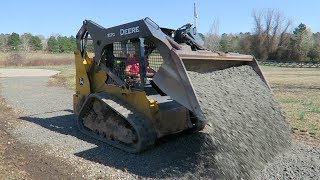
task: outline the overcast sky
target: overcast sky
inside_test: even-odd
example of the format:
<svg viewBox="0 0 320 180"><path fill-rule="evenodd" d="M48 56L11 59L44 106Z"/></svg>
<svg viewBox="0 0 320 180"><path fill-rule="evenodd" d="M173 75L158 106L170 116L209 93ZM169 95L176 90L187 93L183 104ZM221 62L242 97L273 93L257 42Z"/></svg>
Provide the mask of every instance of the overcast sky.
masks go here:
<svg viewBox="0 0 320 180"><path fill-rule="evenodd" d="M153 20L160 26L164 27L177 28L189 22L193 23L193 6L194 0L162 0L158 1L144 0L137 0L133 1L125 0L54 0L50 1L38 0L19 1L17 0L2 0L0 14L1 24L0 33L9 33L16 32L20 34L26 32L48 36L55 34L70 35L75 35L81 26L84 19L90 19L105 27L109 27L144 18L149 17ZM302 22L308 26L314 32L320 32L320 1L314 0L305 1L287 0L266 0L262 1L252 0L219 0L197 0L198 4L198 31L204 33L208 32L214 19L219 20L219 30L220 34L225 33L251 32L253 28L252 14L253 10L259 10L268 8L277 9L286 16L292 18L295 27Z"/></svg>

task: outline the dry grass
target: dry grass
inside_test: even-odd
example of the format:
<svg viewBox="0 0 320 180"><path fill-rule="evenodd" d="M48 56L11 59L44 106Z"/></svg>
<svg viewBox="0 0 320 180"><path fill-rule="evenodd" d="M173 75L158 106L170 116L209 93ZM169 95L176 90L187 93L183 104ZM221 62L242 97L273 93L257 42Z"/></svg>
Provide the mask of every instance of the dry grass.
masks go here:
<svg viewBox="0 0 320 180"><path fill-rule="evenodd" d="M75 89L75 66L73 65L63 65L59 66L56 66L42 67L48 69L56 70L60 71L60 73L51 77L49 81L49 85L56 86L62 86L60 85L67 87L71 89Z"/></svg>
<svg viewBox="0 0 320 180"><path fill-rule="evenodd" d="M11 67L18 67L29 68L27 67L36 68L51 69L61 71L61 73L51 78L50 79L49 85L61 85L73 88L75 87L74 79L75 75L74 60L74 53L64 54L52 54L44 52L30 52L32 53L18 52L6 53L0 52L0 66Z"/></svg>
<svg viewBox="0 0 320 180"><path fill-rule="evenodd" d="M75 87L74 79L75 75L74 60L74 53L62 54L54 54L43 52L29 52L31 53L23 52L14 52L6 53L0 52L0 67L14 67L14 68L18 67L25 68L31 67L32 68L38 68L58 70L62 72L61 73L51 78L49 84L52 85L63 85L71 88Z"/></svg>
<svg viewBox="0 0 320 180"><path fill-rule="evenodd" d="M320 89L320 79L319 81L320 73L320 69L314 68L291 68L271 67L263 66L263 71L265 75L270 82L272 87L275 88L297 88L302 89L300 88L313 89Z"/></svg>
<svg viewBox="0 0 320 180"><path fill-rule="evenodd" d="M286 114L287 119L295 135L303 136L304 139L320 140L320 69L312 68L290 68L268 67L261 67L273 90L274 94L280 103L282 107Z"/></svg>
<svg viewBox="0 0 320 180"><path fill-rule="evenodd" d="M72 64L73 62L74 55L72 53L66 54L54 54L43 52L14 52L6 53L0 52L0 66L50 66L59 65Z"/></svg>

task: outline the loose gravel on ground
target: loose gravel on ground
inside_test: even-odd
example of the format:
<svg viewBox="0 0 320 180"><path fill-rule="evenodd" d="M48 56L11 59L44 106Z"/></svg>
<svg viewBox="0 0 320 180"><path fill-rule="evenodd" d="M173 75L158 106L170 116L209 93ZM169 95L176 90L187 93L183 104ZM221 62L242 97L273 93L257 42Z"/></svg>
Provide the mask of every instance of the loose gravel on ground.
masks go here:
<svg viewBox="0 0 320 180"><path fill-rule="evenodd" d="M275 105L269 91L264 91L264 95L257 93L267 88L262 84L257 85L249 83L256 80L256 75L251 74L251 70L240 68L236 76L226 77L229 82L240 81L241 76L248 75L242 84L238 82L237 87L221 82L216 83L222 88L212 87L217 94L228 100L226 102L213 101L207 102L203 95L199 95L200 99L206 103L211 103L211 109L203 107L207 114L219 107L228 111L212 115L211 124L202 132L194 134L188 134L181 136L171 136L158 142L156 148L139 155L127 153L94 140L81 134L78 130L76 125L75 116L72 112L72 97L73 91L60 87L47 87L48 77L22 77L0 78L3 89L2 94L10 105L21 111L21 124L11 131L12 135L23 143L32 144L44 148L46 152L75 168L75 172L83 172L85 178L123 179L146 178L164 178L173 179L180 178L197 179L201 177L205 179L219 178L224 179L246 177L255 179L284 178L289 177L307 179L319 177L319 168L320 148L294 142L291 150L289 149L284 155L280 154L274 160L270 158L276 154L270 150L279 151L288 144L286 136L286 125L282 123L283 118L277 108L271 109ZM277 118L263 123L255 118L266 117L258 111L265 106L269 116ZM257 173L248 169L261 169L266 161L270 161L265 168ZM210 78L222 76L226 76L225 72L215 72ZM259 100L250 105L246 103L254 101L254 97L264 101L261 106ZM245 117L252 118L243 122L238 120ZM274 131L265 129L263 125L272 127ZM252 132L247 135L242 134L241 130ZM258 136L256 142L250 143L254 136ZM280 123L278 128L273 126L274 121ZM239 104L233 104L235 95ZM233 119L225 116L224 114L231 114ZM243 87L247 88L248 92L243 92ZM251 115L252 111L260 116ZM241 142L235 138L237 135L242 141ZM272 137L275 142L269 142ZM277 146L283 141L283 146ZM281 126L285 129L278 131ZM195 89L199 93L203 90ZM275 130L279 134L272 134ZM249 96L249 91L254 94ZM260 151L251 148L259 148ZM261 150L262 146L266 149Z"/></svg>

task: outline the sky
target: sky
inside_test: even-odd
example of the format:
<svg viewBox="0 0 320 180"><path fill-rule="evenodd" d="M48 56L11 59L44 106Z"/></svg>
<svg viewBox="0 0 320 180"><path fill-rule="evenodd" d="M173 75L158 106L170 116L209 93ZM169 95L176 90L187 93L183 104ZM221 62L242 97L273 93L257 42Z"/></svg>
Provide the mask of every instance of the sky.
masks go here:
<svg viewBox="0 0 320 180"><path fill-rule="evenodd" d="M70 36L75 35L81 26L84 19L92 20L106 28L149 17L161 27L166 27L175 29L187 23L193 23L193 5L195 0L163 0L159 1L143 0L86 0L54 0L50 1L38 0L19 1L17 0L3 0L1 3L0 17L1 20L0 33L10 33L15 32L21 34L28 32L37 35L43 35L47 37L58 34ZM320 32L320 0L314 0L303 1L289 0L215 0L196 0L198 13L198 32L204 33L208 32L214 20L219 21L219 34L226 33L253 32L253 23L252 12L269 8L278 10L285 16L291 18L295 27L302 23L306 24L314 32Z"/></svg>

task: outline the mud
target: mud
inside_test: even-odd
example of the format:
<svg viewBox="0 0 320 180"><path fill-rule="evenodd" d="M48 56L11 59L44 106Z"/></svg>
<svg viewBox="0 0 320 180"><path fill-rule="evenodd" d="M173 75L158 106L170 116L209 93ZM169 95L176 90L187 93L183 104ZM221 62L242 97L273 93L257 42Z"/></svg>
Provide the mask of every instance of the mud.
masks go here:
<svg viewBox="0 0 320 180"><path fill-rule="evenodd" d="M290 146L290 132L286 121L277 102L275 100L270 90L250 66L239 66L209 73L188 72L199 99L200 103L208 124L204 130L206 146L202 146L201 154L197 165L204 164L199 170L203 172L202 177L207 178L240 179L255 179L257 173L262 170L267 163L280 153Z"/></svg>

